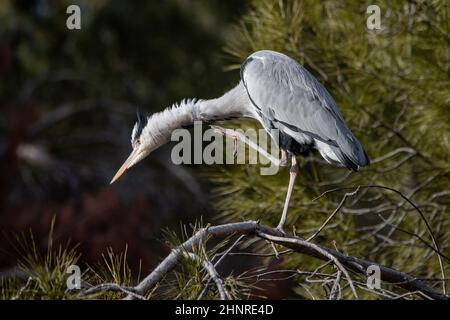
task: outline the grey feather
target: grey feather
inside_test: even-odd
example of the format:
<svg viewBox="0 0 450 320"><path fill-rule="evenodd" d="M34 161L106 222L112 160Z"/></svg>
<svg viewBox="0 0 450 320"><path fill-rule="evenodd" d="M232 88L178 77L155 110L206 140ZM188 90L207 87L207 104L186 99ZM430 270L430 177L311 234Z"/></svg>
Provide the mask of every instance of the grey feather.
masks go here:
<svg viewBox="0 0 450 320"><path fill-rule="evenodd" d="M316 78L297 62L284 54L272 51L265 50L256 52L249 57L243 64L241 68L241 77L250 99L266 131L270 126L280 129L301 144L314 144L327 161L337 161L350 168L355 169L369 164L369 159L361 144L346 125L342 115L332 97Z"/></svg>

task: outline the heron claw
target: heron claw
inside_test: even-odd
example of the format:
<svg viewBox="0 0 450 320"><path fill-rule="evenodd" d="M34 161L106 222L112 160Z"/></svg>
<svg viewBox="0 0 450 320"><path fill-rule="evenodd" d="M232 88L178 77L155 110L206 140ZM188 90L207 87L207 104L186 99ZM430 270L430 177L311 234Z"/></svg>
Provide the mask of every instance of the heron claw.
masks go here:
<svg viewBox="0 0 450 320"><path fill-rule="evenodd" d="M287 236L288 235L284 230L282 225L278 225L275 229L279 232L284 236Z"/></svg>

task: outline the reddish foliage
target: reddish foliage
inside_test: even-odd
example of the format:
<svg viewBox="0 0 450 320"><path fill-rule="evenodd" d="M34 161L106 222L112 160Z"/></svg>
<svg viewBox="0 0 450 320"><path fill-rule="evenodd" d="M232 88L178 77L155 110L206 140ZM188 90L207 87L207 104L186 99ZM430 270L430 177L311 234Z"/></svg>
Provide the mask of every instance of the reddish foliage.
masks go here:
<svg viewBox="0 0 450 320"><path fill-rule="evenodd" d="M139 259L142 259L143 266L153 265L155 257L152 253L145 235L151 233L151 225L147 213L152 205L141 195L137 194L128 205L121 204L115 190L111 188L104 188L93 193L85 193L78 199L71 198L61 205L25 204L18 208L11 208L2 220L2 230L18 232L31 228L33 232L36 242L40 249L45 250L49 229L53 215L57 215L54 236L55 242L64 242L70 239L75 243L80 242L83 262L93 263L101 259L101 253L106 252L107 247L112 247L115 252L122 252L125 248L125 244L128 244L128 261L135 271L138 266ZM15 263L16 252L11 252L11 248L6 241L2 241L2 249L12 254L0 258L1 267L7 267Z"/></svg>

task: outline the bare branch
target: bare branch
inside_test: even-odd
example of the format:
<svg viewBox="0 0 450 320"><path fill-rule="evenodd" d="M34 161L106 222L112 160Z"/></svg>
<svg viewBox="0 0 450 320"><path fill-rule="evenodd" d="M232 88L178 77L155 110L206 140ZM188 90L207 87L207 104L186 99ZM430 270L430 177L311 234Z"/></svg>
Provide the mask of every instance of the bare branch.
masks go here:
<svg viewBox="0 0 450 320"><path fill-rule="evenodd" d="M413 148L405 147L401 147L387 153L384 155L371 160L371 164L375 164L376 163L381 162L398 154L403 152L411 154L415 154L416 152Z"/></svg>
<svg viewBox="0 0 450 320"><path fill-rule="evenodd" d="M423 221L432 240L434 246L436 250L435 251L441 253L437 255L442 277L442 279L447 278L443 264L441 255L443 255L440 250L434 234L428 221L423 213L420 208L405 195L401 192L395 189L389 187L378 185L360 185L359 187L364 189L373 188L377 188L391 191L399 195L403 200L411 205L419 214ZM411 196L420 189L420 188L429 183L439 175L436 175L429 178L423 183L412 191L409 196ZM340 190L353 189L350 187L341 187L328 190L324 192L320 195L313 200L315 200L327 194L335 191ZM443 290L443 294L446 296L447 293L445 281L443 279L442 284Z"/></svg>
<svg viewBox="0 0 450 320"><path fill-rule="evenodd" d="M233 249L245 236L246 235L241 235L233 244L222 253L219 255L220 257L217 262L214 263L214 268L218 268L217 267L220 263ZM208 288L211 280L211 278L209 278L205 286L202 291L199 295L197 299L197 300L201 300Z"/></svg>
<svg viewBox="0 0 450 320"><path fill-rule="evenodd" d="M350 276L347 271L337 258L332 254L328 251L315 244L299 239L287 237L281 237L273 236L266 234L262 233L258 233L258 235L265 239L281 244L287 243L296 244L306 247L310 248L310 249L318 252L318 254L322 255L332 261L336 266L339 270L343 272L349 283L352 291L355 297L358 298L357 294Z"/></svg>
<svg viewBox="0 0 450 320"><path fill-rule="evenodd" d="M316 232L307 239L307 241L310 241L316 237L325 227L337 213L341 209L345 202L348 197L351 196L355 195L359 190L360 188L358 187L352 192L345 193L345 194L341 201L334 211L331 214L325 221L317 230Z"/></svg>
<svg viewBox="0 0 450 320"><path fill-rule="evenodd" d="M339 300L341 295L341 289L339 284L341 277L341 273L343 273L339 270L337 274L336 278L333 284L333 286L330 293L329 299L332 300Z"/></svg>
<svg viewBox="0 0 450 320"><path fill-rule="evenodd" d="M191 252L196 244L197 245L207 236L214 238L223 238L232 235L242 235L255 236L276 242L296 252L320 259L326 261L333 260L333 262L338 261L342 267L361 275L366 276L366 271L369 266L376 265L380 267L381 280L387 282L391 283L408 291L420 291L425 295L434 299L450 299L447 295L440 293L429 287L417 278L407 274L370 261L346 255L332 249L319 246L298 238L285 235L276 229L261 225L255 221L242 222L219 225L201 229L195 233L192 237L176 248L172 249L171 253L139 284L133 289L136 294L143 295L162 279L165 274L174 268L179 259L184 252ZM131 294L128 299L135 298Z"/></svg>
<svg viewBox="0 0 450 320"><path fill-rule="evenodd" d="M87 289L82 292L83 295L89 295L101 292L112 291L119 291L125 293L130 296L131 296L136 299L142 300L146 300L145 297L134 292L136 290L132 287L126 287L113 283L104 283L106 284L101 284Z"/></svg>
<svg viewBox="0 0 450 320"><path fill-rule="evenodd" d="M202 258L195 254L190 252L184 252L184 255L189 258L202 264L203 266L215 283L219 292L222 301L223 300L231 299L231 297L226 289L223 285L223 283L214 266L210 261L204 258Z"/></svg>

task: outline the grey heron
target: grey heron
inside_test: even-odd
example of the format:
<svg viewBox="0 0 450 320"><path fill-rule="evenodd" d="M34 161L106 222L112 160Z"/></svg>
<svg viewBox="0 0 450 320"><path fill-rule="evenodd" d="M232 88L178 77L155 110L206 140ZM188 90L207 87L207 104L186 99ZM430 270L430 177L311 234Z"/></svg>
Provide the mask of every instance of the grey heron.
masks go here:
<svg viewBox="0 0 450 320"><path fill-rule="evenodd" d="M111 183L117 180L128 169L143 159L156 149L170 140L172 131L181 127L191 125L195 121L203 121L210 122L220 120L250 118L259 121L267 133L276 128L279 134L278 144L282 154L282 164L286 165L291 159L290 176L286 198L278 229L282 230L285 223L290 199L298 170L296 156L315 148L327 162L343 166L355 171L362 167L369 165L369 159L363 147L346 124L333 98L314 76L292 58L274 51L262 50L251 54L242 64L240 70L241 79L239 84L219 98L207 100L185 100L149 117L139 116L131 135L132 152L113 178Z"/></svg>

